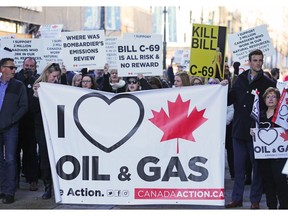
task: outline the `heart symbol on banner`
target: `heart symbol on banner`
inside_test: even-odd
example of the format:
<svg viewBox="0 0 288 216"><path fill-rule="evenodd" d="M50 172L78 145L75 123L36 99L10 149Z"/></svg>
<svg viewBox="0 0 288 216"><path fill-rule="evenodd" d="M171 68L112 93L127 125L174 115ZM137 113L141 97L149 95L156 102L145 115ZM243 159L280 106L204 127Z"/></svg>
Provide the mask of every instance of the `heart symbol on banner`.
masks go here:
<svg viewBox="0 0 288 216"><path fill-rule="evenodd" d="M136 132L140 126L143 120L144 116L144 107L140 99L135 96L131 94L119 94L115 96L110 99L103 95L99 93L94 92L85 95L80 98L79 98L74 107L73 111L74 121L77 127L87 140L89 141L95 146L103 151L107 153L109 153L113 151L125 143ZM112 146L108 147L105 146L92 137L84 128L79 119L79 108L82 102L86 100L87 99L95 97L94 98L102 99L109 106L114 102L121 99L130 99L136 103L138 108L139 108L139 115L136 123L126 135L114 144Z"/></svg>
<svg viewBox="0 0 288 216"><path fill-rule="evenodd" d="M266 129L262 128L264 129L259 129L258 134L258 138L265 144L269 146L269 145L273 144L275 140L276 140L278 136L278 132L274 128Z"/></svg>

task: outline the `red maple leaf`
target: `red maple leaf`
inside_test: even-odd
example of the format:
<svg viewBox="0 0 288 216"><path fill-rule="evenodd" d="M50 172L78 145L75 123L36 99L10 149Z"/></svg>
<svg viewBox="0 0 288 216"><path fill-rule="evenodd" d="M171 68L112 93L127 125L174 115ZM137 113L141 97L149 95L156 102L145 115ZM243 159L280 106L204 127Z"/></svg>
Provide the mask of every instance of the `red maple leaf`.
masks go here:
<svg viewBox="0 0 288 216"><path fill-rule="evenodd" d="M284 142L288 140L288 130L285 130L284 132L279 135L284 139Z"/></svg>
<svg viewBox="0 0 288 216"><path fill-rule="evenodd" d="M206 121L209 120L203 117L205 110L198 111L196 107L193 108L192 112L188 115L190 100L183 102L181 97L179 93L175 102L168 101L168 107L169 117L166 113L162 107L159 112L152 110L154 117L149 119L150 121L164 132L164 134L162 137L161 142L164 141L177 138L177 154L179 151L179 146L178 139L180 138L191 141L195 142L195 140L192 133Z"/></svg>

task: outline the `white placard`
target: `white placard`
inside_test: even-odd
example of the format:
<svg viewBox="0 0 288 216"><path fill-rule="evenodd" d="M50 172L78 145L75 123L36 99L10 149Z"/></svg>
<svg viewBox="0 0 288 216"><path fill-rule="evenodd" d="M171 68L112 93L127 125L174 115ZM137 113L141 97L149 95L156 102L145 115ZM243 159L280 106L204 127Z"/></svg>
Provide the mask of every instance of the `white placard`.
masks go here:
<svg viewBox="0 0 288 216"><path fill-rule="evenodd" d="M43 41L43 46L44 46L43 50L43 54L44 60L48 63L61 63L63 62L62 57L61 51L62 49L62 43L61 39L52 39L48 38L50 39L42 39Z"/></svg>
<svg viewBox="0 0 288 216"><path fill-rule="evenodd" d="M62 56L64 64L67 70L73 70L85 68L99 69L103 69L106 62L107 62L106 57L105 36L103 30L97 30L93 31L84 31L66 32L62 32L61 36L62 40Z"/></svg>
<svg viewBox="0 0 288 216"><path fill-rule="evenodd" d="M63 28L63 24L53 24L49 25L41 25L39 29L40 34L39 37L42 38L51 38L55 39L58 38L58 40L61 36L61 32Z"/></svg>
<svg viewBox="0 0 288 216"><path fill-rule="evenodd" d="M133 39L129 40L117 40L117 64L118 72L119 76L125 77L130 76L137 76L138 74L142 74L148 76L153 76L162 75L163 71L162 52L162 42L158 39Z"/></svg>
<svg viewBox="0 0 288 216"><path fill-rule="evenodd" d="M24 59L27 57L32 57L36 59L37 65L37 72L38 74L42 73L43 70L47 64L43 57L43 43L42 39L3 39L2 38L1 43L2 48L3 46L9 48L13 51L15 55L14 60L15 65L18 67L17 71L20 71L22 68Z"/></svg>
<svg viewBox="0 0 288 216"><path fill-rule="evenodd" d="M173 62L177 64L181 64L182 59L184 50L180 49L182 50L176 50L174 53L174 58Z"/></svg>
<svg viewBox="0 0 288 216"><path fill-rule="evenodd" d="M117 69L117 44L116 44L119 37L106 37L105 39L106 53L107 57L106 57L108 65L109 64L109 69Z"/></svg>
<svg viewBox="0 0 288 216"><path fill-rule="evenodd" d="M285 131L283 128L279 127L275 128L271 127L270 128L258 128L260 129L254 128L253 130L255 134L255 136L253 136L253 140L254 150L255 159L260 159L281 158L288 158L288 131ZM266 123L268 127L270 123ZM261 123L259 124L263 124L265 123Z"/></svg>
<svg viewBox="0 0 288 216"><path fill-rule="evenodd" d="M229 46L233 57L233 62L237 61L241 63L241 64L245 64L248 63L248 56L250 52L256 49L260 49L266 57L271 56L275 54L275 48L274 48L267 30L267 25L261 25L254 28L247 29L247 30L232 34L229 34L228 37Z"/></svg>

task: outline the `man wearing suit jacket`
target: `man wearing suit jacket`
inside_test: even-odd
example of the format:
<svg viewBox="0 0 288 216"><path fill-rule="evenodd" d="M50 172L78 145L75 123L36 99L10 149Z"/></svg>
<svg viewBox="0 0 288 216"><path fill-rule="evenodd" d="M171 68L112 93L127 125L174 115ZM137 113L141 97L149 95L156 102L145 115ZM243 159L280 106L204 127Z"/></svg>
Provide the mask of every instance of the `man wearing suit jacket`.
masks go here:
<svg viewBox="0 0 288 216"><path fill-rule="evenodd" d="M23 83L19 81L14 78L16 68L14 63L14 59L10 58L4 58L0 60L0 71L2 75L0 79L0 198L4 204L9 204L14 202L14 198L16 190L16 170L17 168L16 155L18 140L18 132L19 122L28 109L28 101L27 96L26 89Z"/></svg>

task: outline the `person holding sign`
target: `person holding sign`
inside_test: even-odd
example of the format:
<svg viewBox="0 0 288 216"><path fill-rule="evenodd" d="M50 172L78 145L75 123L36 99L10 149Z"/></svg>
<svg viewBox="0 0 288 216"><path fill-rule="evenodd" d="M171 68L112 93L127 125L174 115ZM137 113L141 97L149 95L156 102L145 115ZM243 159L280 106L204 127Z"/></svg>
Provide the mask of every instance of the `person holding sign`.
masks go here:
<svg viewBox="0 0 288 216"><path fill-rule="evenodd" d="M32 102L31 103L31 112L33 112L34 116L35 130L36 138L39 148L39 155L40 167L41 177L44 183L45 188L45 192L42 196L42 199L50 199L52 195L52 177L50 164L49 160L46 140L44 127L42 117L39 99L38 96L38 88L40 87L39 83L43 82L52 83L60 83L61 75L61 70L60 65L56 63L52 63L47 65L40 76L35 82L33 86L34 93Z"/></svg>
<svg viewBox="0 0 288 216"><path fill-rule="evenodd" d="M127 77L127 86L126 91L129 92L144 90L148 90L153 88L152 87L149 83L144 77L142 74L138 74L137 77Z"/></svg>
<svg viewBox="0 0 288 216"><path fill-rule="evenodd" d="M115 69L111 70L109 74L109 65L107 64L105 64L104 68L103 85L102 91L117 93L125 92L126 90L126 83L123 79L118 76L118 71Z"/></svg>
<svg viewBox="0 0 288 216"><path fill-rule="evenodd" d="M264 75L262 68L263 62L263 53L260 49L249 52L249 62L250 68L239 75L229 91L228 98L228 105L234 104L233 130L232 134L233 140L234 160L235 176L231 202L224 207L229 208L234 208L242 206L245 183L246 160L250 159L253 169L253 177L250 192L251 209L258 209L260 208L259 204L262 196L262 181L257 162L254 157L253 142L252 138L250 134L250 130L253 120L250 116L253 107L254 99L252 92L256 91L259 92L259 106L260 110L264 110L266 106L262 97L265 91L269 87L276 87L275 83ZM228 85L228 80L221 80L221 85Z"/></svg>
<svg viewBox="0 0 288 216"><path fill-rule="evenodd" d="M287 182L286 175L282 174L282 171L287 159L283 158L272 159L266 158L268 159L258 159L259 167L262 176L263 186L266 196L266 204L269 209L288 209L288 186ZM260 122L259 127L261 128L280 127L271 121L272 119L277 105L280 98L280 93L277 88L269 87L262 96L268 109L260 112ZM252 128L250 133L253 137L255 135Z"/></svg>

